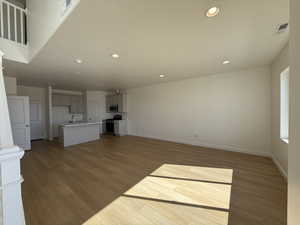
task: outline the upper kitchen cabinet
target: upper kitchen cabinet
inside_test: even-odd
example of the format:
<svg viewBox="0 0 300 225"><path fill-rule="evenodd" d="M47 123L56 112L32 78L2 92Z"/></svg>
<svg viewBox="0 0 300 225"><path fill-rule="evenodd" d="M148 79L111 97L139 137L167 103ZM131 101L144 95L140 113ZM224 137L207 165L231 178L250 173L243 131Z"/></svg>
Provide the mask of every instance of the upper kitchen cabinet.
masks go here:
<svg viewBox="0 0 300 225"><path fill-rule="evenodd" d="M70 113L75 114L81 114L85 112L84 97L85 96L79 95L73 95L61 94L57 93L59 94L53 94L52 101L53 106L65 106L70 108Z"/></svg>
<svg viewBox="0 0 300 225"><path fill-rule="evenodd" d="M125 94L119 94L121 95L117 95L116 100L117 98L119 112L125 112L129 111L127 109L127 95Z"/></svg>
<svg viewBox="0 0 300 225"><path fill-rule="evenodd" d="M113 107L113 103L112 99L113 101L113 96L111 95L107 95L106 98L106 112L109 113L111 108L112 105Z"/></svg>
<svg viewBox="0 0 300 225"><path fill-rule="evenodd" d="M71 97L73 96L66 95L54 94L52 100L53 106L71 106L72 102L71 104Z"/></svg>
<svg viewBox="0 0 300 225"><path fill-rule="evenodd" d="M84 107L84 101L83 96L71 96L71 102L70 113L77 114L81 114L85 112Z"/></svg>
<svg viewBox="0 0 300 225"><path fill-rule="evenodd" d="M127 95L125 94L117 94L115 95L107 95L106 98L106 111L109 113L120 113L127 112Z"/></svg>

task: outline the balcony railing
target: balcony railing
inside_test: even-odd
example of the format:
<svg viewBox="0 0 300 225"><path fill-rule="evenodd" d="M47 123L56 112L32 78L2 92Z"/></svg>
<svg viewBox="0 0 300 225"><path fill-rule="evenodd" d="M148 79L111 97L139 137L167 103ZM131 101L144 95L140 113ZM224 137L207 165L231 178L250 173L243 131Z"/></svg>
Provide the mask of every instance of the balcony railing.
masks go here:
<svg viewBox="0 0 300 225"><path fill-rule="evenodd" d="M27 10L13 4L5 0L0 0L0 37L21 44L26 45L27 43L27 26L26 22L27 14Z"/></svg>

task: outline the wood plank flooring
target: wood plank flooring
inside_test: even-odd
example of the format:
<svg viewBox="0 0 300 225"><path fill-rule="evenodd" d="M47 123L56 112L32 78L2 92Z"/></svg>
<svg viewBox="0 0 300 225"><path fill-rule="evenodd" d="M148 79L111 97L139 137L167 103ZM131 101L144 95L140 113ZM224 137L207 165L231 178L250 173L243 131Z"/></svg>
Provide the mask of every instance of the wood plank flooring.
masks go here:
<svg viewBox="0 0 300 225"><path fill-rule="evenodd" d="M114 137L106 136L99 141L78 145L64 149L58 143L43 141L33 142L32 151L27 152L22 162L22 172L25 180L22 186L24 207L27 225L149 225L153 224L180 225L286 225L287 184L272 161L267 158L238 153L229 152L130 136L122 137Z"/></svg>

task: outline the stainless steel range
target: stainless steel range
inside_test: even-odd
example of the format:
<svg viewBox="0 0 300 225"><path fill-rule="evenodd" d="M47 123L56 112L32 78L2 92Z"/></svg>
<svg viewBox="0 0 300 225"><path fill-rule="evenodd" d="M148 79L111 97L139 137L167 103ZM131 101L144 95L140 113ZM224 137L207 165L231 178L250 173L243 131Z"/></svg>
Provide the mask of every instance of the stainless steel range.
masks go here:
<svg viewBox="0 0 300 225"><path fill-rule="evenodd" d="M115 135L119 132L116 130L115 121L119 121L122 120L122 115L118 114L117 115L113 115L115 116L111 119L109 119L103 120L104 127L104 131L103 132L107 134L111 134Z"/></svg>

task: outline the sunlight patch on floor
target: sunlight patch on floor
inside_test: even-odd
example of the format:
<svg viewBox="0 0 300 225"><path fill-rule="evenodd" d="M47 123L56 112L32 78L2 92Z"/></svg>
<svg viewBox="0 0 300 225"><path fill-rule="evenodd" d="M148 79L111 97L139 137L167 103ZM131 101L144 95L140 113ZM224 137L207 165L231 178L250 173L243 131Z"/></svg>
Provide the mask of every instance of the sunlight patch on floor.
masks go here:
<svg viewBox="0 0 300 225"><path fill-rule="evenodd" d="M169 225L228 225L228 212L194 207L152 201L123 197L119 197L118 199L97 214L85 223L83 225L152 225L156 224Z"/></svg>
<svg viewBox="0 0 300 225"><path fill-rule="evenodd" d="M155 224L176 225L228 225L228 221L230 205L231 186L233 170L229 169L214 168L187 166L164 164L150 175L145 178L114 201L83 224L86 225L151 225Z"/></svg>
<svg viewBox="0 0 300 225"><path fill-rule="evenodd" d="M233 170L231 169L216 168L206 167L188 166L182 165L168 164L164 164L150 175L161 176L178 178L189 179L193 179L214 182L228 183L232 184Z"/></svg>
<svg viewBox="0 0 300 225"><path fill-rule="evenodd" d="M147 177L140 182L124 194L126 195L156 199L162 200L173 201L180 203L189 204L194 204L196 205L213 207L225 209L229 209L231 185L210 183L203 182L172 179L152 177Z"/></svg>

